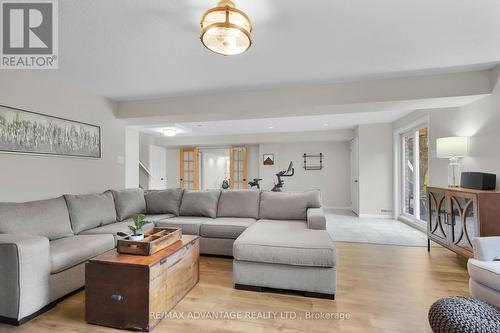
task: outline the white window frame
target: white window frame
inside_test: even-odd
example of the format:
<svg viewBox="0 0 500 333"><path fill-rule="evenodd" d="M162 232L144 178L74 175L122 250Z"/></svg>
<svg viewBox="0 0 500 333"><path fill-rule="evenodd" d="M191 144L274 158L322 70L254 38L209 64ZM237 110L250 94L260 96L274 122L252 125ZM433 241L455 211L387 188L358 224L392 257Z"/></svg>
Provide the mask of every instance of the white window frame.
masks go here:
<svg viewBox="0 0 500 333"><path fill-rule="evenodd" d="M414 215L411 215L404 212L404 168L402 167L404 162L404 148L402 144L403 135L407 134L413 131L416 133L419 128L426 127L430 138L430 121L428 116L425 116L414 121L401 128L395 129L393 139L394 143L394 204L395 210L394 214L396 218L417 228L425 231L427 221L423 221L414 217L420 215L419 212L420 207L419 198L416 198L416 194L420 192L419 186L419 182L414 182L414 190L415 200ZM414 149L414 160L415 176L419 178L419 150ZM415 135L414 143L415 145L419 144L419 136Z"/></svg>

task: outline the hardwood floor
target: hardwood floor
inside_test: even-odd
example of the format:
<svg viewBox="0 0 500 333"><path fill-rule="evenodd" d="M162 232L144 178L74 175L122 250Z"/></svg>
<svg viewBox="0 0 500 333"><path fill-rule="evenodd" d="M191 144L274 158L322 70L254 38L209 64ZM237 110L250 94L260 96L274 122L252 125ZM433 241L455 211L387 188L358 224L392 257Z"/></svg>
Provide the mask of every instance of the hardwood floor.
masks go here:
<svg viewBox="0 0 500 333"><path fill-rule="evenodd" d="M310 298L280 293L258 293L233 289L231 259L202 256L201 261L200 282L174 309L176 315L186 318L165 318L153 332L286 332L430 332L427 320L427 312L431 304L439 298L452 295L468 295L468 278L465 261L446 249L435 246L430 254L422 247L391 246L338 242L337 246L339 258L338 271L338 292L334 301ZM12 333L119 332L117 330L86 324L84 320L84 292L82 291L58 304L55 308L20 327L13 327L0 324L0 332ZM241 311L242 319L194 319L187 316L211 313L219 313L219 311ZM308 311L317 314L347 313L351 316L348 320L323 319L305 320ZM243 317L254 310L253 316L262 316L269 312L277 313L278 318L265 318L249 319ZM297 316L303 319L286 320L281 319L280 315Z"/></svg>

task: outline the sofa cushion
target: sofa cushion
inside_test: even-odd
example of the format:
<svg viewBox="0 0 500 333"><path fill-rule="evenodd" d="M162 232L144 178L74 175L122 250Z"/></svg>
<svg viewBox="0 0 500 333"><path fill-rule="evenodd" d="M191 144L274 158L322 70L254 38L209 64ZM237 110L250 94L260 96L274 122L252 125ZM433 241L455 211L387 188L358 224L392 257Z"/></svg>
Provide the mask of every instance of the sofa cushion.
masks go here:
<svg viewBox="0 0 500 333"><path fill-rule="evenodd" d="M217 216L217 210L218 202L220 194L220 190L197 191L191 190L185 190L183 195L181 204L180 209L180 216L202 216L214 218Z"/></svg>
<svg viewBox="0 0 500 333"><path fill-rule="evenodd" d="M285 220L306 220L308 208L321 208L321 202L320 191L316 190L311 191L301 192L275 192L265 191L261 192L259 217L262 219Z"/></svg>
<svg viewBox="0 0 500 333"><path fill-rule="evenodd" d="M260 191L244 190L234 190L225 191L221 191L218 205L217 216L220 217L234 217L253 218L257 220L259 212Z"/></svg>
<svg viewBox="0 0 500 333"><path fill-rule="evenodd" d="M245 229L257 221L252 218L236 218L218 217L218 218L203 223L200 227L200 236L210 238L221 238L236 239Z"/></svg>
<svg viewBox="0 0 500 333"><path fill-rule="evenodd" d="M20 203L0 203L0 233L20 233L43 236L51 240L75 235L74 234L71 225L68 211L65 200L62 196L57 198L45 200Z"/></svg>
<svg viewBox="0 0 500 333"><path fill-rule="evenodd" d="M468 264L468 271L471 279L487 287L495 290L500 292L500 261L482 261L475 259L469 259Z"/></svg>
<svg viewBox="0 0 500 333"><path fill-rule="evenodd" d="M259 220L246 229L235 241L233 248L233 254L235 259L239 260L264 263L281 264L304 266L325 267L336 267L336 253L334 244L329 235L325 230L314 230L308 229L306 222L294 221Z"/></svg>
<svg viewBox="0 0 500 333"><path fill-rule="evenodd" d="M146 220L150 222L158 222L158 221L174 217L176 216L173 214L146 214Z"/></svg>
<svg viewBox="0 0 500 333"><path fill-rule="evenodd" d="M116 208L117 218L118 221L123 221L133 216L134 214L143 213L146 211L146 203L144 197L144 191L139 188L135 189L126 189L117 191L112 189L111 191L113 195Z"/></svg>
<svg viewBox="0 0 500 333"><path fill-rule="evenodd" d="M134 225L133 219L127 219L127 220L110 224L96 228L87 230L80 233L81 235L104 234L111 234L116 236L118 232L129 233L130 231L129 227ZM154 227L154 223L150 222L143 226L143 231L146 231Z"/></svg>
<svg viewBox="0 0 500 333"><path fill-rule="evenodd" d="M76 233L103 225L116 222L116 212L113 195L109 192L99 194L75 195L64 195L68 207L71 223L74 233Z"/></svg>
<svg viewBox="0 0 500 333"><path fill-rule="evenodd" d="M84 262L115 247L115 242L112 235L79 235L58 239L50 242L50 251L51 273L55 274Z"/></svg>
<svg viewBox="0 0 500 333"><path fill-rule="evenodd" d="M176 227L181 228L182 234L195 235L199 235L200 231L200 227L202 224L213 220L213 219L207 217L185 216L178 216L180 217L175 217L167 219L162 220L155 223L156 226L161 227Z"/></svg>
<svg viewBox="0 0 500 333"><path fill-rule="evenodd" d="M180 188L173 189L148 191L145 192L146 210L146 214L164 214L169 213L178 216L182 198L184 190Z"/></svg>

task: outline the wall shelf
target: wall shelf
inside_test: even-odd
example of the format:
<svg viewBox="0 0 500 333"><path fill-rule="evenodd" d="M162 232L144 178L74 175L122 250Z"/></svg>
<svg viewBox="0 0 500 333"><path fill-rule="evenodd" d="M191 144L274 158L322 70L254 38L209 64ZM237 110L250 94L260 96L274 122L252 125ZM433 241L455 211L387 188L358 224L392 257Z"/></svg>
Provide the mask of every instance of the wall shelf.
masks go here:
<svg viewBox="0 0 500 333"><path fill-rule="evenodd" d="M322 170L323 166L323 159L324 155L322 153L316 154L308 154L304 153L303 156L304 162L302 167L306 170Z"/></svg>

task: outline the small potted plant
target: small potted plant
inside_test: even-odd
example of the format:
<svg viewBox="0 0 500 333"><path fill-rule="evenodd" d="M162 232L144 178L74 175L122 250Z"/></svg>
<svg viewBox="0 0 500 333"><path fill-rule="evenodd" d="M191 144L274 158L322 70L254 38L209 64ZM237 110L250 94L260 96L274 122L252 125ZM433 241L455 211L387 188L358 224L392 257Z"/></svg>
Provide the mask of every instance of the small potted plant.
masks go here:
<svg viewBox="0 0 500 333"><path fill-rule="evenodd" d="M129 226L130 231L131 230L132 234L129 235L129 240L135 241L139 241L144 239L144 234L142 229L144 225L146 225L148 222L145 215L143 214L135 214L133 217L134 224L133 226Z"/></svg>

